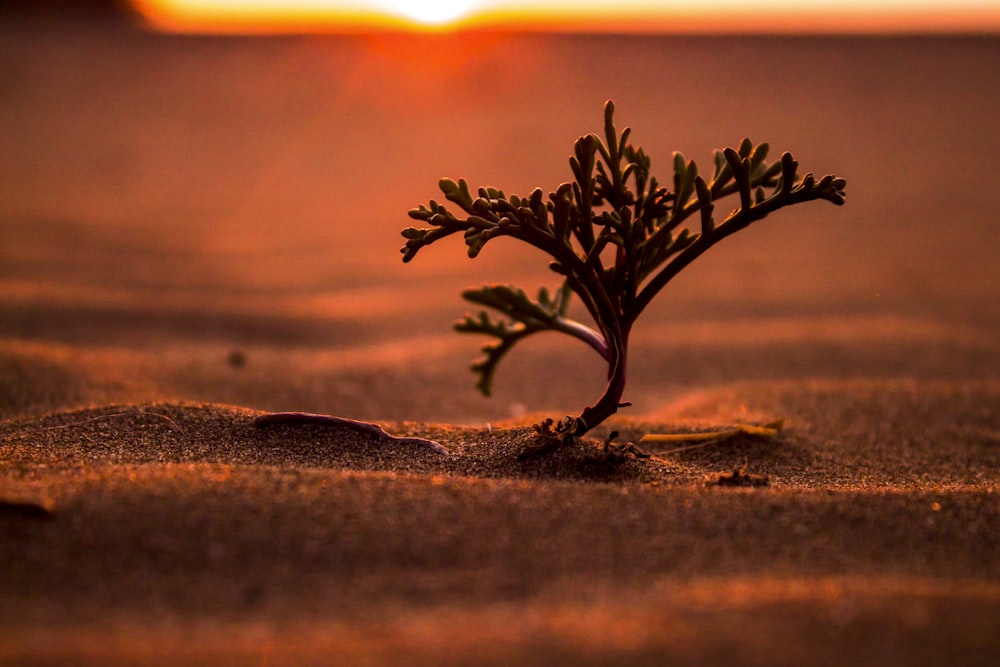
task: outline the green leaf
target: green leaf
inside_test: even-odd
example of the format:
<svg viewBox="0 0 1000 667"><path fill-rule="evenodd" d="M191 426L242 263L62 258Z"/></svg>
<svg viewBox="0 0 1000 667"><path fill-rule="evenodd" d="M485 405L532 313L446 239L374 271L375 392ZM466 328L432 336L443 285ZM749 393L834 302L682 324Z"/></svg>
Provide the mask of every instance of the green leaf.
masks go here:
<svg viewBox="0 0 1000 667"><path fill-rule="evenodd" d="M714 230L714 221L713 216L714 206L712 199L711 191L704 179L699 176L695 178L695 183L701 216L702 236L710 236Z"/></svg>
<svg viewBox="0 0 1000 667"><path fill-rule="evenodd" d="M782 193L787 195L793 187L796 179L796 172L799 165L790 152L785 152L781 157L782 174L780 184L780 189Z"/></svg>
<svg viewBox="0 0 1000 667"><path fill-rule="evenodd" d="M467 290L462 294L465 299L475 304L488 307L510 317L510 321L494 319L484 310L476 318L468 314L454 325L455 330L464 333L486 334L499 340L482 346L483 356L473 362L471 369L480 376L477 387L484 395L489 395L498 363L516 343L531 334L550 329L557 318L565 314L568 305L570 290L565 283L553 296L544 287L539 290L537 300L532 300L521 289L508 285L490 285Z"/></svg>
<svg viewBox="0 0 1000 667"><path fill-rule="evenodd" d="M751 206L750 162L749 158L743 156L730 148L724 150L724 154L734 178L738 185L739 189L742 210L749 210ZM741 152L743 147L741 144Z"/></svg>
<svg viewBox="0 0 1000 667"><path fill-rule="evenodd" d="M473 201L467 183L464 179L460 179L457 183L451 179L443 178L439 183L439 187L445 195L447 199L457 204L464 210L468 212L472 212L472 205Z"/></svg>
<svg viewBox="0 0 1000 667"><path fill-rule="evenodd" d="M698 177L698 172L697 165L692 161L686 161L684 155L678 152L674 154L675 183L676 199L674 207L675 212L682 209L694 192L695 188L695 181Z"/></svg>

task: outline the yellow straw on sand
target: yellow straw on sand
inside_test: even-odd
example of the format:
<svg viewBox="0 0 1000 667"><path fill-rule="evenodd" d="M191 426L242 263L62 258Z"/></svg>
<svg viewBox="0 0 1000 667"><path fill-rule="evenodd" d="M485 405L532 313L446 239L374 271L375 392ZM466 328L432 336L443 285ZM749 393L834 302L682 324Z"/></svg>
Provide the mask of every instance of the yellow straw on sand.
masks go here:
<svg viewBox="0 0 1000 667"><path fill-rule="evenodd" d="M737 424L727 429L707 432L662 434L648 434L641 437L640 444L656 443L661 444L674 443L697 442L701 444L670 451L680 451L701 446L710 442L729 438L738 435L747 435L770 438L777 436L784 426L784 420L779 420L763 425Z"/></svg>

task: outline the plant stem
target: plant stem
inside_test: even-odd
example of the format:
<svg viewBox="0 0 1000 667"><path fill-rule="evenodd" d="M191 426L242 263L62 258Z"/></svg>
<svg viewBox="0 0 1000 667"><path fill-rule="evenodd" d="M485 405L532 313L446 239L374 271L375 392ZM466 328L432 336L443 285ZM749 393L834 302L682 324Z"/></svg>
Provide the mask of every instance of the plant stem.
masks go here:
<svg viewBox="0 0 1000 667"><path fill-rule="evenodd" d="M582 341L591 347L605 360L609 360L609 352L607 343L599 333L590 327L574 320L561 317L555 317L551 324L552 329L572 336Z"/></svg>
<svg viewBox="0 0 1000 667"><path fill-rule="evenodd" d="M609 376L608 383L603 394L594 405L584 409L577 419L573 436L579 437L617 412L619 408L623 406L621 399L625 389L627 373L627 350L628 334L627 330L618 326L616 331L609 338L609 353L607 358L609 366Z"/></svg>

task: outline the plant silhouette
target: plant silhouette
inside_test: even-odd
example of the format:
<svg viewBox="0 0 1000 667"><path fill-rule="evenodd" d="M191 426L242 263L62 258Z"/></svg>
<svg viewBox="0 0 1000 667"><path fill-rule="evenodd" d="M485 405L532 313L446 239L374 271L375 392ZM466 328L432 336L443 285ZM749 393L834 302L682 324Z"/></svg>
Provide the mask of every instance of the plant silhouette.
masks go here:
<svg viewBox="0 0 1000 667"><path fill-rule="evenodd" d="M618 132L614 122L614 103L608 100L604 109L604 138L592 133L577 139L570 161L574 179L546 195L539 187L523 198L487 186L473 194L465 180L442 179L438 186L457 211L433 200L408 212L410 217L428 226L404 228L403 262L411 261L421 249L455 233L463 233L469 257L475 258L490 240L509 235L550 255L550 269L562 278L562 284L552 292L543 287L534 298L515 286L496 284L464 291L463 298L487 309L456 322L456 331L491 336L471 368L478 376L477 389L489 396L498 364L517 343L539 332L554 331L576 338L593 348L608 364L608 382L603 394L577 416L568 416L557 423L550 419L535 427L550 447L564 444L592 429L629 403L621 402L626 384L629 336L635 321L672 278L719 241L782 208L814 200L844 204L846 180L830 175L818 179L809 173L799 178L797 161L786 151L776 163L766 162L769 146L744 139L738 147L715 152L712 177L702 178L695 163L674 152L672 189L662 185L650 174L650 156L629 142L630 128ZM581 299L594 327L567 317L571 294ZM738 207L716 220L716 203L733 195Z"/></svg>

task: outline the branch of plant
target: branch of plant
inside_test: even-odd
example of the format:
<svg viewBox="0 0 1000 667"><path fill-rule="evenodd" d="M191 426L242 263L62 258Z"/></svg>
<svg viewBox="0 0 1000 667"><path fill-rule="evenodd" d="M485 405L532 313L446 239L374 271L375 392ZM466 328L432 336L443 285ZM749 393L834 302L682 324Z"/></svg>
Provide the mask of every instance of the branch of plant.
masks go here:
<svg viewBox="0 0 1000 667"><path fill-rule="evenodd" d="M569 417L539 430L540 435L562 441L581 435L618 410L625 383L628 336L632 325L662 288L688 265L716 243L785 206L820 199L843 205L846 181L829 175L818 182L810 173L798 180L797 163L788 152L778 162L767 164L768 145L743 140L738 147L716 152L714 174L709 182L699 176L696 163L674 153L674 192L660 186L649 170L651 162L642 149L628 143L630 128L618 132L613 121L614 105L610 100L604 108L604 138L592 133L578 138L569 161L575 181L560 185L544 203L539 187L527 198L509 197L496 188L481 188L475 200L465 181L441 180L439 185L446 197L470 215L462 221L434 201L411 211L409 216L432 224L432 229L405 229L404 261L410 261L423 246L463 230L470 257L475 257L490 239L509 235L552 256L551 269L566 278L565 287L581 299L597 330L565 316L566 293L555 311L547 298L536 304L525 300L522 291L506 297L498 287L498 298L484 304L514 318L520 328L503 328L484 319L482 326L473 323L459 330L495 335L502 342L484 347L488 358L472 367L483 375L480 384L487 386L500 359L519 340L540 330L558 331L587 343L607 361L609 382L599 400L576 417ZM740 205L719 224L714 221L715 201L730 195L738 195ZM696 213L700 213L700 231L691 231L682 224ZM613 247L614 265L606 269Z"/></svg>

